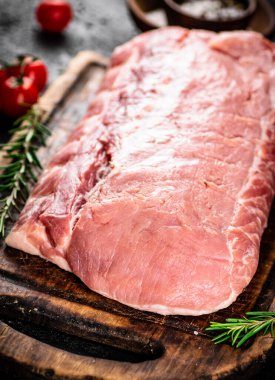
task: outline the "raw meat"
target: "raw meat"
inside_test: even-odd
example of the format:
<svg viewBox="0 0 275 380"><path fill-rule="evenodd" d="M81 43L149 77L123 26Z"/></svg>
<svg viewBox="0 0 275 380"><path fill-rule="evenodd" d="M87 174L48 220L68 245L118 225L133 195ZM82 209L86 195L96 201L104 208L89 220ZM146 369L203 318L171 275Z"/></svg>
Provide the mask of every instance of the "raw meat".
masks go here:
<svg viewBox="0 0 275 380"><path fill-rule="evenodd" d="M248 284L256 271L261 237L266 224L274 193L275 177L275 85L274 45L257 33L241 31L217 34L204 31L191 31L178 27L169 27L141 35L115 50L103 84L87 114L42 175L11 233L7 238L7 245L41 256L74 273L91 289L103 295L139 309L165 314L201 315L229 306Z"/></svg>

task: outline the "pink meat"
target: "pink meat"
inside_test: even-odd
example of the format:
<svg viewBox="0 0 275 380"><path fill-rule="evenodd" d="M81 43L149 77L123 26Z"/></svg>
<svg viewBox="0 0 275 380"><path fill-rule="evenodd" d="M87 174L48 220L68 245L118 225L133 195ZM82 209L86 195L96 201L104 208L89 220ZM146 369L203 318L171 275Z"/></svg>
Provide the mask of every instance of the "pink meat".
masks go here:
<svg viewBox="0 0 275 380"><path fill-rule="evenodd" d="M7 244L27 252L39 255L76 274L94 291L133 307L163 314L201 315L226 307L233 302L251 280L257 268L261 236L266 225L274 193L275 177L275 46L258 34L251 32L230 32L218 34L202 31L189 31L176 26L143 34L115 50L110 66L100 90L88 113L44 172L7 240Z"/></svg>

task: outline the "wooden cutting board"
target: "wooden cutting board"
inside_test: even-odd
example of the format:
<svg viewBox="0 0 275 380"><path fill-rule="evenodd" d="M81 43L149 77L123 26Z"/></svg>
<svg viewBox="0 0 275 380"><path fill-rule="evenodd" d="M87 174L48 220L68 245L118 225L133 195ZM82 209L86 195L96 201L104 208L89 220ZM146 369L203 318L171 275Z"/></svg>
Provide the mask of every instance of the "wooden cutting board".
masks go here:
<svg viewBox="0 0 275 380"><path fill-rule="evenodd" d="M240 378L248 378L257 373L265 359L274 352L275 342L270 336L261 336L241 349L233 349L227 344L216 346L211 341L211 336L204 331L210 320L222 320L230 316L241 316L244 312L252 309L275 310L275 269L273 265L275 258L275 209L271 213L270 221L262 242L259 268L252 282L233 305L226 309L213 314L199 317L163 316L130 308L92 292L74 276L41 259L7 247L2 242L0 248L0 369L6 373L16 375L23 379L186 379L223 379L235 374ZM106 70L108 60L92 52L81 52L73 59L66 72L56 80L41 99L40 104L45 110L45 119L52 132L46 148L40 148L39 154L44 166L65 140L70 132L85 113L88 105L94 97Z"/></svg>

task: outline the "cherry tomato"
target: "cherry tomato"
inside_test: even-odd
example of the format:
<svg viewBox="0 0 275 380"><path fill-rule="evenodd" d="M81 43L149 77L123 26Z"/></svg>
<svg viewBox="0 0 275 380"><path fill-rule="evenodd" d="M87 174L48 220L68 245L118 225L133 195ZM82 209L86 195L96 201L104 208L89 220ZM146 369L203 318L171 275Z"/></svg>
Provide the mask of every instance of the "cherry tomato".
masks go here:
<svg viewBox="0 0 275 380"><path fill-rule="evenodd" d="M38 97L38 91L32 79L27 77L18 78L14 77L8 77L4 82L2 86L2 102L3 112L7 115L14 118L18 117L26 113L27 109L37 101Z"/></svg>
<svg viewBox="0 0 275 380"><path fill-rule="evenodd" d="M13 62L12 61L12 65L7 67L7 71L8 77L15 76L15 77L19 77L21 74L21 70L23 70L23 66L21 69L21 67L17 60Z"/></svg>
<svg viewBox="0 0 275 380"><path fill-rule="evenodd" d="M0 114L2 111L2 95L3 97L2 92L3 92L2 90L2 86L4 82L7 78L7 73L5 69L1 66L0 67Z"/></svg>
<svg viewBox="0 0 275 380"><path fill-rule="evenodd" d="M39 91L43 90L46 84L48 75L47 69L45 64L42 60L29 56L24 56L18 58L13 65L9 67L7 71L9 76L14 76L18 77L22 75L32 78Z"/></svg>
<svg viewBox="0 0 275 380"><path fill-rule="evenodd" d="M0 87L7 78L8 77L6 69L1 66L0 67Z"/></svg>
<svg viewBox="0 0 275 380"><path fill-rule="evenodd" d="M63 31L67 26L73 17L73 13L71 5L67 1L63 0L44 0L39 3L36 9L36 17L38 22L43 30L54 33L59 33Z"/></svg>

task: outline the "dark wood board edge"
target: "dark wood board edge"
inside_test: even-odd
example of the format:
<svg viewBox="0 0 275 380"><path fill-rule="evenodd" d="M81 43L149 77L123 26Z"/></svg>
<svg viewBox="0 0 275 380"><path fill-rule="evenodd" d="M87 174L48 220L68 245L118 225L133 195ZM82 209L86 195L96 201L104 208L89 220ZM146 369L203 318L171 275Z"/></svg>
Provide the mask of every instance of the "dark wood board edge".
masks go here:
<svg viewBox="0 0 275 380"><path fill-rule="evenodd" d="M174 366L179 369L176 371L171 366L173 362L170 356L171 352L167 351L164 355L162 359L151 362L136 363L116 362L111 360L99 359L77 355L48 345L21 333L13 329L4 323L0 321L0 365L8 360L11 366L14 363L25 371L34 376L40 376L44 379L49 378L58 380L63 379L77 380L78 379L103 379L110 380L129 379L133 380L154 379L184 379L188 380L203 379L213 379L213 380L234 378L241 379L247 379L255 376L263 364L267 356L275 353L270 351L270 338L261 337L257 338L250 350L240 351L239 358L230 363L225 363L222 368L214 369L212 363L208 363L213 370L211 374L206 372L197 376L196 369L188 375L181 376L180 368L175 362Z"/></svg>
<svg viewBox="0 0 275 380"><path fill-rule="evenodd" d="M46 121L47 119L55 109L56 107L70 89L77 79L81 74L88 66L93 64L102 66L106 67L109 63L109 59L99 54L92 51L81 51L71 60L65 72L56 79L39 100L38 104L44 111L44 116L43 121Z"/></svg>
<svg viewBox="0 0 275 380"><path fill-rule="evenodd" d="M160 379L179 378L187 379L187 377L176 377L185 372L184 367L194 368L188 379L200 379L202 375L202 368L207 379L226 379L234 374L238 374L238 378L248 379L261 368L268 356L274 353L275 343L273 338L259 336L252 345L240 350L235 350L226 345L216 346L207 338L178 331L165 325L159 327L152 324L140 323L130 326L127 318L120 318L121 327L126 330L130 330L129 339L125 338L126 348L139 351L142 345L144 354L151 347L153 355L162 344L164 348L164 354L153 358L147 357L146 361L135 364L127 362L119 362L112 360L101 360L84 355L86 366L86 372L85 376L89 376L91 372L101 374L105 379L111 378L104 375L105 363L112 369L113 379L128 378L139 379L156 378ZM7 305L18 318L34 320L32 314L36 314L39 323L46 325L50 328L57 328L61 331L69 332L73 329L75 335L89 334L88 340L100 342L107 341L103 331L105 322L110 334L108 345L122 347L118 340L123 340L123 336L120 337L120 330L115 317L112 322L112 314L100 311L98 315L92 308L78 304L74 304L58 297L49 296L3 278L3 285L0 284L0 297L4 292L8 298ZM58 372L51 361L42 365L46 367L41 368L40 364L34 363L29 351L25 345L12 345L16 350L11 357L6 341L1 342L1 332L0 335L0 353L11 361L18 362L18 357L24 357L24 361L35 373L50 369L51 372ZM73 355L69 352L50 346L52 350L56 350L57 357L61 353ZM37 340L29 337L23 341L33 345ZM273 288L275 284L275 279L273 275L269 287ZM275 307L275 300L273 304L268 308L272 311ZM85 328L85 318L89 323L89 328ZM78 379L78 371L74 376L69 378ZM79 329L83 324L84 330ZM33 307L38 304L38 309ZM97 368L92 368L95 364ZM113 325L113 329L109 328Z"/></svg>

